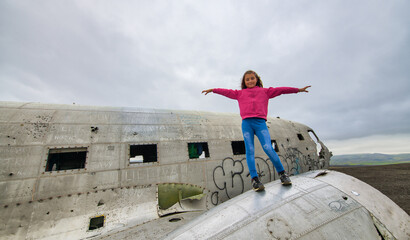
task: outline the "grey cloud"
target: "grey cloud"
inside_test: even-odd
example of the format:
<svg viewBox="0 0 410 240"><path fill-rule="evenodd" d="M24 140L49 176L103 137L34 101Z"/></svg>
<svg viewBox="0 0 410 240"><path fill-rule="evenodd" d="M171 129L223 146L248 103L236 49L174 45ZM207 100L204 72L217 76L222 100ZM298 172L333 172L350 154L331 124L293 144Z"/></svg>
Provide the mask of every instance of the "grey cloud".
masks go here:
<svg viewBox="0 0 410 240"><path fill-rule="evenodd" d="M326 139L345 139L376 134L410 133L410 98L408 94L410 87L409 17L407 11L410 4L403 1L341 1L323 2L301 1L295 2L269 1L265 2L235 1L230 2L210 1L156 1L144 2L128 1L114 4L109 1L74 1L66 2L44 1L1 1L0 6L0 100L13 101L32 101L116 106L179 109L239 113L236 102L216 95L201 96L201 90L214 87L239 88L242 73L251 68L260 74L266 86L288 86L301 87L312 84L311 93L292 96L281 96L271 101L269 109L270 116L278 116L303 123L314 128L319 135Z"/></svg>

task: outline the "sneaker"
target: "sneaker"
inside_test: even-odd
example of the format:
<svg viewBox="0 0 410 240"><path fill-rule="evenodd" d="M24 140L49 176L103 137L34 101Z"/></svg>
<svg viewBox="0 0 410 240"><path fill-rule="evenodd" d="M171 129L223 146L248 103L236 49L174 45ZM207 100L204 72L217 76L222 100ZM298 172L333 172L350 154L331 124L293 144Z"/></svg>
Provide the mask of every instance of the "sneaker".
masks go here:
<svg viewBox="0 0 410 240"><path fill-rule="evenodd" d="M263 191L264 189L264 185L260 182L258 177L254 177L252 180L252 184L254 192L255 191Z"/></svg>
<svg viewBox="0 0 410 240"><path fill-rule="evenodd" d="M286 173L282 173L280 176L280 179L283 185L291 185L292 183L289 177Z"/></svg>

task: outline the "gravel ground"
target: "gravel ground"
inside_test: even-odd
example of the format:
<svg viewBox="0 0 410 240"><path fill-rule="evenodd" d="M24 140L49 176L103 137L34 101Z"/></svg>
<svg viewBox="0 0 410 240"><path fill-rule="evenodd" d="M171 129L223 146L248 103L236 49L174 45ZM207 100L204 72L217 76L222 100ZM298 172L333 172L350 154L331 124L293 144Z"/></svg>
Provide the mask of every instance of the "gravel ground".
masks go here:
<svg viewBox="0 0 410 240"><path fill-rule="evenodd" d="M377 189L388 197L392 200L398 205L408 214L410 214L410 162L405 164L398 164L378 166L332 166L328 169L341 172L347 174L363 181Z"/></svg>

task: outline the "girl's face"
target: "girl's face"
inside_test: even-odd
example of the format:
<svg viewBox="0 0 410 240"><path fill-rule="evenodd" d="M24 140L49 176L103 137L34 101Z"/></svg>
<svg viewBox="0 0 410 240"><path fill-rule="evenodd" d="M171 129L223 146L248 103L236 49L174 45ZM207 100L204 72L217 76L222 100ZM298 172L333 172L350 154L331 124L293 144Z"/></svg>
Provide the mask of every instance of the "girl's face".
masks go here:
<svg viewBox="0 0 410 240"><path fill-rule="evenodd" d="M249 73L245 75L244 79L245 85L247 88L251 88L255 87L257 83L257 79L255 75L256 74L250 73Z"/></svg>

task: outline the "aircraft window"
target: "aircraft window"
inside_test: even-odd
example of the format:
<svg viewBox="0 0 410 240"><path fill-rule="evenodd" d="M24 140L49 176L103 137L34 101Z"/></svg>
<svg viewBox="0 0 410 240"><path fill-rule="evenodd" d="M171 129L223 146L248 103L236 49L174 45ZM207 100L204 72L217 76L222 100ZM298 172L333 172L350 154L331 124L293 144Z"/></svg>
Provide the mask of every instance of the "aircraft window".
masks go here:
<svg viewBox="0 0 410 240"><path fill-rule="evenodd" d="M45 169L46 172L55 171L67 170L74 169L80 169L85 168L85 166L87 155L87 147L81 148L68 148L50 149L49 152Z"/></svg>
<svg viewBox="0 0 410 240"><path fill-rule="evenodd" d="M207 142L202 142L200 143L188 143L188 147L189 157L190 159L201 158L206 158L210 157L209 152L208 146Z"/></svg>
<svg viewBox="0 0 410 240"><path fill-rule="evenodd" d="M279 152L278 144L277 144L276 140L271 140L271 142L272 146L275 151L275 152Z"/></svg>
<svg viewBox="0 0 410 240"><path fill-rule="evenodd" d="M245 145L244 141L233 141L231 142L233 154L235 155L239 155L244 154L246 153L245 149Z"/></svg>
<svg viewBox="0 0 410 240"><path fill-rule="evenodd" d="M312 139L316 142L320 141L319 140L319 139L313 130L308 130L308 132Z"/></svg>
<svg viewBox="0 0 410 240"><path fill-rule="evenodd" d="M302 134L297 134L299 140L302 140L300 141L304 140L304 138Z"/></svg>
<svg viewBox="0 0 410 240"><path fill-rule="evenodd" d="M319 154L321 150L321 146L319 143L318 145L319 139L315 133L314 131L310 130L308 130L308 132L310 136L314 142L315 143L318 155L319 155Z"/></svg>
<svg viewBox="0 0 410 240"><path fill-rule="evenodd" d="M89 230L94 230L100 228L104 226L105 216L98 216L90 219Z"/></svg>
<svg viewBox="0 0 410 240"><path fill-rule="evenodd" d="M130 157L129 162L132 164L136 163L157 162L157 145L155 144L149 144L147 145L130 145Z"/></svg>

